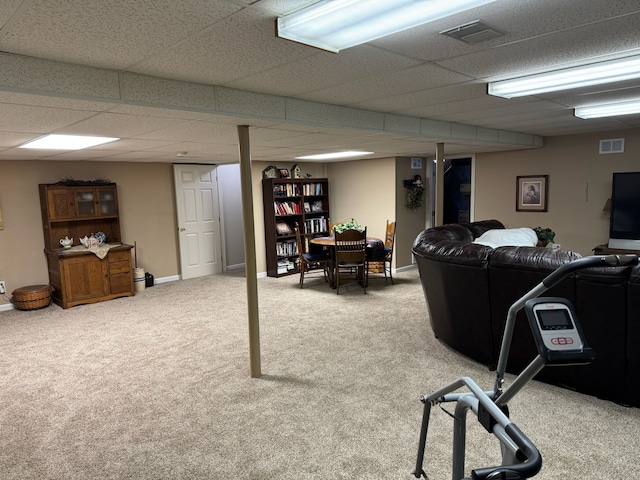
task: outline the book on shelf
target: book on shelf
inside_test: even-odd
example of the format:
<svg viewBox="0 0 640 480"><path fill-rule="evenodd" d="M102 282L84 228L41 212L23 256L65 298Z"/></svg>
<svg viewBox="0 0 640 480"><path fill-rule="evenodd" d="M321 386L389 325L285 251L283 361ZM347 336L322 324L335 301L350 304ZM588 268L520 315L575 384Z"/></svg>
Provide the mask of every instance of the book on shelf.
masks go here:
<svg viewBox="0 0 640 480"><path fill-rule="evenodd" d="M324 216L316 218L309 218L305 220L305 232L309 234L322 233L328 231L327 222Z"/></svg>
<svg viewBox="0 0 640 480"><path fill-rule="evenodd" d="M285 274L297 268L297 259L283 259L278 261L277 266L277 273L280 274Z"/></svg>
<svg viewBox="0 0 640 480"><path fill-rule="evenodd" d="M274 196L299 196L299 184L287 183L289 184L274 184L273 188L274 192Z"/></svg>
<svg viewBox="0 0 640 480"><path fill-rule="evenodd" d="M300 206L297 202L289 201L274 201L274 210L277 215L291 215L300 213Z"/></svg>
<svg viewBox="0 0 640 480"><path fill-rule="evenodd" d="M303 195L308 196L319 195L323 195L324 191L323 190L323 184L321 183L308 183L303 185Z"/></svg>
<svg viewBox="0 0 640 480"><path fill-rule="evenodd" d="M298 254L297 246L297 242L294 240L289 240L287 241L280 241L276 242L276 253L278 257L285 257L294 256Z"/></svg>

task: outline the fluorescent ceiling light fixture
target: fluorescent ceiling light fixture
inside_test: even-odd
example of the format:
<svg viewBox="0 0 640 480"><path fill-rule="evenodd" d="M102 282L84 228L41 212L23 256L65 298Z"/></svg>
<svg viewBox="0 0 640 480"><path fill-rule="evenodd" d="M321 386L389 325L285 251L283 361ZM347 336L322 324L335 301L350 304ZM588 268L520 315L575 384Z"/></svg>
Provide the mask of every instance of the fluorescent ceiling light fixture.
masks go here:
<svg viewBox="0 0 640 480"><path fill-rule="evenodd" d="M635 56L574 67L489 83L488 90L489 94L506 98L510 98L583 87L640 78L640 56Z"/></svg>
<svg viewBox="0 0 640 480"><path fill-rule="evenodd" d="M69 135L51 134L23 144L19 148L41 149L64 150L78 150L87 148L118 140L120 138L110 137L87 136Z"/></svg>
<svg viewBox="0 0 640 480"><path fill-rule="evenodd" d="M301 10L277 19L277 36L287 39L337 53L341 50L358 45L467 10L496 1L497 0L321 0L321 1Z"/></svg>
<svg viewBox="0 0 640 480"><path fill-rule="evenodd" d="M640 114L640 100L633 101L614 103L593 105L575 108L574 112L574 116L585 119L607 117L634 114Z"/></svg>
<svg viewBox="0 0 640 480"><path fill-rule="evenodd" d="M344 152L339 152L320 154L311 155L296 157L294 158L301 160L325 160L347 158L373 154L375 152L363 151L342 151Z"/></svg>

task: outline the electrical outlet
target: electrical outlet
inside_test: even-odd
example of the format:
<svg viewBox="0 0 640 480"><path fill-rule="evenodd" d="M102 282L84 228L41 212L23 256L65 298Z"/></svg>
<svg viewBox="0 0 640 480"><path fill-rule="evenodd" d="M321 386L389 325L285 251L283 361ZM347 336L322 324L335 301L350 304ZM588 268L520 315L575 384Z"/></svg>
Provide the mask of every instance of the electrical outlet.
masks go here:
<svg viewBox="0 0 640 480"><path fill-rule="evenodd" d="M0 294L4 294L6 292L6 288L5 281L0 281Z"/></svg>

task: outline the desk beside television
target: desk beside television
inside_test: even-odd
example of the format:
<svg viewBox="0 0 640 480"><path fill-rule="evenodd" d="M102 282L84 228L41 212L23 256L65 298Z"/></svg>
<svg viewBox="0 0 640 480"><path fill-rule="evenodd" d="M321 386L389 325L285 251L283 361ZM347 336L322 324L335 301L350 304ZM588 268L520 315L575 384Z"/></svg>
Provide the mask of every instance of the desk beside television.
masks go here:
<svg viewBox="0 0 640 480"><path fill-rule="evenodd" d="M619 255L634 254L640 256L640 250L620 249L609 248L607 244L603 244L595 247L593 251L595 255Z"/></svg>

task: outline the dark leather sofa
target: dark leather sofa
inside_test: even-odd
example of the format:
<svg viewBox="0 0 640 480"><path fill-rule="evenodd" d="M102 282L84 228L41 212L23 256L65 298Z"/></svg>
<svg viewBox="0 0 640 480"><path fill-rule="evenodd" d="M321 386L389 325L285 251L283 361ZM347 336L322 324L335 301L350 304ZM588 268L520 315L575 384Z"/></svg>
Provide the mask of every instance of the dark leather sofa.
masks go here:
<svg viewBox="0 0 640 480"><path fill-rule="evenodd" d="M471 242L489 229L503 229L505 225L494 219L467 224L450 224L423 230L415 240L412 250L416 260L435 336L457 351L492 368L497 364L507 312L511 304L562 264L581 257L578 253L539 247L488 247ZM543 295L567 298L573 303L589 344L595 351L596 359L592 364L584 366L548 367L538 374L536 379L628 405L640 406L640 267L600 268L577 271ZM522 310L518 315L507 367L508 372L518 374L538 353L525 314Z"/></svg>

